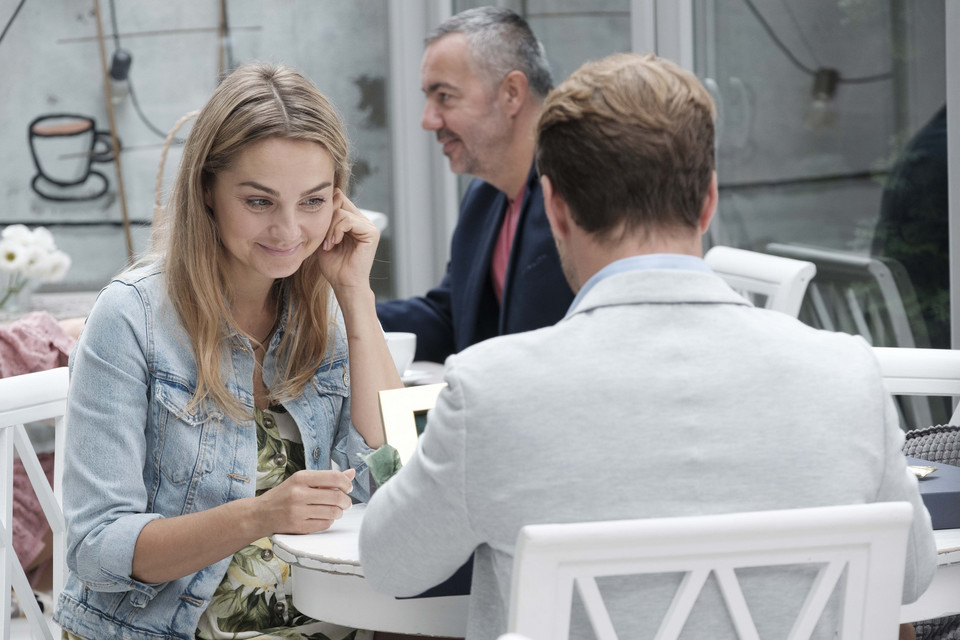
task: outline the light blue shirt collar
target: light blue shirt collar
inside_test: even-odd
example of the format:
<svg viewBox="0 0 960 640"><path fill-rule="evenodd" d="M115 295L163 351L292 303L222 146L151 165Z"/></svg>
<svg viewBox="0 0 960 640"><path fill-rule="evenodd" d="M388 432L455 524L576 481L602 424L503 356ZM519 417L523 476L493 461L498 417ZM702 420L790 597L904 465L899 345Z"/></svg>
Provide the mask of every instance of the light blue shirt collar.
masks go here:
<svg viewBox="0 0 960 640"><path fill-rule="evenodd" d="M574 311L590 289L604 279L617 274L633 271L660 269L673 269L697 271L709 273L714 273L703 259L695 256L679 254L648 254L625 258L612 262L596 273L583 285L572 302L566 315L569 316Z"/></svg>

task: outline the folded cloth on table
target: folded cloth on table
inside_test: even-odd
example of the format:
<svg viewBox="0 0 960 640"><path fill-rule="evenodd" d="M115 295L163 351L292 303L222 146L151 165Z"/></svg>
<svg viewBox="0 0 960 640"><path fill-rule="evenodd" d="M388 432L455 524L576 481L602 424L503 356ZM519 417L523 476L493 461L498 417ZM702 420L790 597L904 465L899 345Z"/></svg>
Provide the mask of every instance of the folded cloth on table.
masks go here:
<svg viewBox="0 0 960 640"><path fill-rule="evenodd" d="M50 314L40 311L29 313L10 324L0 327L0 378L66 366L74 341Z"/></svg>

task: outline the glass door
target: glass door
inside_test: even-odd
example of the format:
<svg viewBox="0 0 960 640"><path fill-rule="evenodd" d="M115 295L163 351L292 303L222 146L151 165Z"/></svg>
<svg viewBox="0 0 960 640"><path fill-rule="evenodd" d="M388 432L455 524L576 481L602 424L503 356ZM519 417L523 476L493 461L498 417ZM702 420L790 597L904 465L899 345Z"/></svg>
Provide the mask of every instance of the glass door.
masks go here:
<svg viewBox="0 0 960 640"><path fill-rule="evenodd" d="M950 348L946 105L945 0L911 3L904 0L693 0L695 70L714 95L719 108L717 160L722 200L710 242L811 260L819 269L800 318L815 326L861 334L875 345Z"/></svg>
<svg viewBox="0 0 960 640"><path fill-rule="evenodd" d="M904 0L691 0L692 66L714 96L719 109L717 155L721 202L708 242L813 261L818 269L801 308L800 319L813 326L859 334L876 346L951 348L951 339L947 127L948 61L946 36L948 19L945 0L914 2ZM945 422L950 415L949 403L932 402L929 416L916 415L913 421Z"/></svg>

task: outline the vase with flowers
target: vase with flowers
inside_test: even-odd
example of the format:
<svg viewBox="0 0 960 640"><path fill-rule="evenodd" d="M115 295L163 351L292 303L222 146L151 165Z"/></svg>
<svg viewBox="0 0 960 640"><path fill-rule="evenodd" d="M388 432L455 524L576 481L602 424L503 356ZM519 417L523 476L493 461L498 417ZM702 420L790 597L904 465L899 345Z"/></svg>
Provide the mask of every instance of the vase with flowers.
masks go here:
<svg viewBox="0 0 960 640"><path fill-rule="evenodd" d="M29 309L29 296L41 283L59 281L64 277L71 264L71 259L65 252L58 250L51 232L44 227L37 227L32 230L21 224L5 226L0 234L0 311L24 311Z"/></svg>

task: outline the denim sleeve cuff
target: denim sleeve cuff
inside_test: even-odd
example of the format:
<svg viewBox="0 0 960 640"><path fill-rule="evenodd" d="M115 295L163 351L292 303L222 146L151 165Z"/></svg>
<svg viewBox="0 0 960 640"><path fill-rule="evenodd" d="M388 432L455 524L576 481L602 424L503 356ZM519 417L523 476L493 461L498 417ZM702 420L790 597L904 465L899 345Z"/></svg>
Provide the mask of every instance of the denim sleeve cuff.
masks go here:
<svg viewBox="0 0 960 640"><path fill-rule="evenodd" d="M101 571L121 585L141 592L152 598L158 591L156 584L149 584L140 582L132 578L132 561L137 540L144 526L161 516L155 513L129 515L117 520L107 527L103 532L99 558L100 567Z"/></svg>
<svg viewBox="0 0 960 640"><path fill-rule="evenodd" d="M351 468L355 469L354 490L350 496L362 502L367 502L371 494L371 482L368 465L365 458L375 451L368 446L366 442L356 429L351 426L346 437L339 441L333 452L335 461L342 469Z"/></svg>

